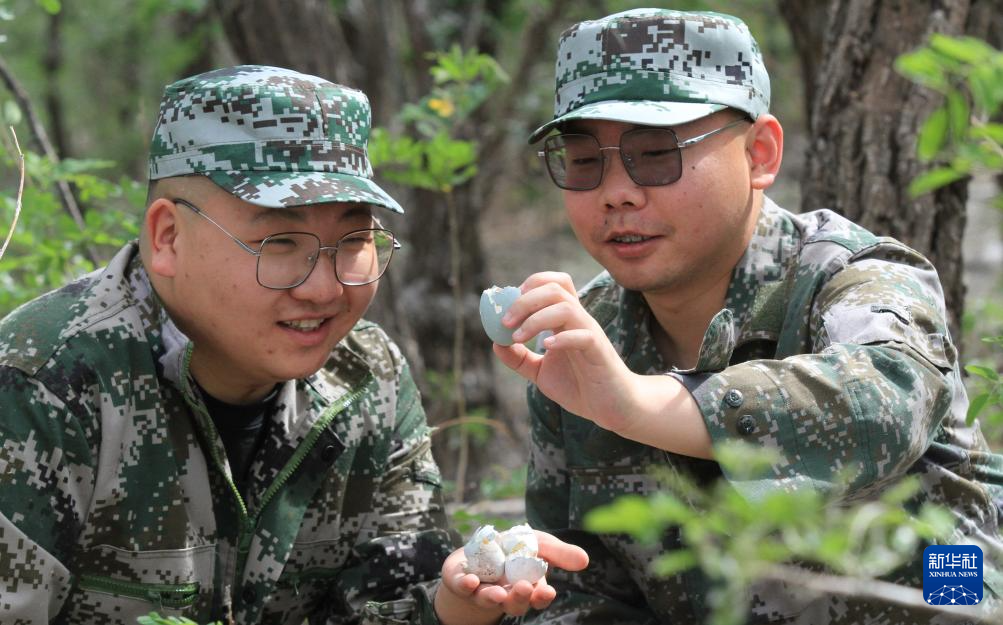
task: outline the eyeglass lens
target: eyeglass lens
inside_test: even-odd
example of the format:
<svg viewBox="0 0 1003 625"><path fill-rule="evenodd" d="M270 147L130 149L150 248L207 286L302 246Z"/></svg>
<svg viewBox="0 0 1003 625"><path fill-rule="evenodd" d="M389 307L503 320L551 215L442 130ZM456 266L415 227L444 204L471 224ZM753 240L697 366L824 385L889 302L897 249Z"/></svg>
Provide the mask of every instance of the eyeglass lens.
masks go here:
<svg viewBox="0 0 1003 625"><path fill-rule="evenodd" d="M393 236L388 230L368 229L350 233L338 241L336 245L322 248L318 237L309 233L283 233L270 236L262 242L258 258L257 275L259 283L263 286L278 289L289 288L300 285L309 277L322 251L333 256L336 276L341 283L347 285L361 285L370 283L378 279L386 269L393 253Z"/></svg>
<svg viewBox="0 0 1003 625"><path fill-rule="evenodd" d="M653 186L670 184L681 178L682 168L681 152L675 134L669 129L635 129L622 134L619 147L620 156L628 174L638 185ZM545 159L549 173L559 187L570 190L587 190L596 188L601 183L605 162L602 147L594 136L582 134L562 134L548 138L544 147Z"/></svg>

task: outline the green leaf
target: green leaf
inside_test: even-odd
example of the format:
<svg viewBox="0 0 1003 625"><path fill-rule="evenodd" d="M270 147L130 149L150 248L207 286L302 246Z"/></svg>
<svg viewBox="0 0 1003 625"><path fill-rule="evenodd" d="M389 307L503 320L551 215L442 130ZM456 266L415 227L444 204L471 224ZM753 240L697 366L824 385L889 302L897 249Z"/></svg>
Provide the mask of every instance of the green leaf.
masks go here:
<svg viewBox="0 0 1003 625"><path fill-rule="evenodd" d="M960 93L956 91L952 91L947 94L947 107L949 115L951 131L953 136L956 140L961 140L965 135L970 123L970 113L968 104L964 96Z"/></svg>
<svg viewBox="0 0 1003 625"><path fill-rule="evenodd" d="M983 41L973 37L953 37L940 34L932 34L930 41L930 47L937 52L954 60L971 65L978 65L989 59L995 53L994 49Z"/></svg>
<svg viewBox="0 0 1003 625"><path fill-rule="evenodd" d="M984 124L973 126L970 131L972 136L976 138L983 138L994 142L1003 146L1003 124L990 122Z"/></svg>
<svg viewBox="0 0 1003 625"><path fill-rule="evenodd" d="M986 406L991 396L990 392L984 392L972 399L970 403L966 418L967 425L972 425L979 414Z"/></svg>
<svg viewBox="0 0 1003 625"><path fill-rule="evenodd" d="M584 520L585 528L591 532L602 533L626 533L642 540L654 540L661 532L661 528L656 526L652 508L650 504L645 498L635 495L626 495L618 498L611 504L594 509L588 512Z"/></svg>
<svg viewBox="0 0 1003 625"><path fill-rule="evenodd" d="M922 161L929 161L937 155L943 146L947 136L948 126L948 110L944 107L940 107L933 112L924 123L920 130L917 145L917 154Z"/></svg>
<svg viewBox="0 0 1003 625"><path fill-rule="evenodd" d="M978 365L966 365L965 370L972 374L990 381L995 382L1000 380L1000 376L998 372L989 367Z"/></svg>
<svg viewBox="0 0 1003 625"><path fill-rule="evenodd" d="M675 525L683 523L699 515L693 507L684 503L671 494L664 491L652 496L649 500L648 500L655 518L660 524Z"/></svg>
<svg viewBox="0 0 1003 625"><path fill-rule="evenodd" d="M61 4L60 0L36 0L39 6L45 11L51 15L58 14L61 10Z"/></svg>
<svg viewBox="0 0 1003 625"><path fill-rule="evenodd" d="M915 51L901 55L895 60L894 66L899 73L916 82L940 91L947 87L947 82L941 57L928 48L921 48Z"/></svg>
<svg viewBox="0 0 1003 625"><path fill-rule="evenodd" d="M968 75L968 85L973 97L973 101L977 109L989 113L995 112L1000 106L1001 92L998 88L998 83L1003 81L1003 77L996 68L986 65L981 65L974 68Z"/></svg>
<svg viewBox="0 0 1003 625"><path fill-rule="evenodd" d="M912 197L916 197L935 190L968 176L968 172L964 171L959 171L950 167L943 167L926 172L916 177L909 185L909 192Z"/></svg>
<svg viewBox="0 0 1003 625"><path fill-rule="evenodd" d="M660 556L654 561L652 568L655 573L660 576L670 576L693 568L697 566L699 561L695 554L690 550L686 549L671 551Z"/></svg>

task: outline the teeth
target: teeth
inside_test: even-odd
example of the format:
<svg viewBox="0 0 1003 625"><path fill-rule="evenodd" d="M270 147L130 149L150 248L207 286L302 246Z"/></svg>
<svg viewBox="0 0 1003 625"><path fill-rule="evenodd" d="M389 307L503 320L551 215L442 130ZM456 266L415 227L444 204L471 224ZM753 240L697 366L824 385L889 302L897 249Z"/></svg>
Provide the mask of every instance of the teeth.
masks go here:
<svg viewBox="0 0 1003 625"><path fill-rule="evenodd" d="M285 321L281 323L287 327L302 331L311 331L316 329L325 321L321 319L313 319L311 320L305 320Z"/></svg>
<svg viewBox="0 0 1003 625"><path fill-rule="evenodd" d="M623 235L625 236L615 237L614 241L618 242L627 243L633 243L640 242L646 240L651 237L647 237L640 235Z"/></svg>

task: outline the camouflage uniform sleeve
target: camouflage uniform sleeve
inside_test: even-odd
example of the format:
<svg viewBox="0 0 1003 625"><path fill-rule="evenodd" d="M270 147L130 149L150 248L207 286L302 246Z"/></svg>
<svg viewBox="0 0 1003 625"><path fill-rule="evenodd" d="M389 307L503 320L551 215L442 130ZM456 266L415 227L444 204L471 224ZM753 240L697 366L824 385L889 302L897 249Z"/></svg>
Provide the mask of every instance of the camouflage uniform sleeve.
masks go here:
<svg viewBox="0 0 1003 625"><path fill-rule="evenodd" d="M431 454L430 433L417 389L406 365L402 365L399 381L396 421L385 466L359 534L367 538L354 547L354 565L342 573L338 586L351 612L360 614L362 624L439 623L431 606L443 562L458 544L458 537L448 526L441 491L441 474Z"/></svg>
<svg viewBox="0 0 1003 625"><path fill-rule="evenodd" d="M755 360L729 367L691 387L714 443L737 439L778 450L781 458L763 478L734 484L750 496L778 487L834 490L841 475L849 479L846 498L864 497L904 474L927 449L954 401L965 401L946 324L942 292L935 272L921 256L902 247L877 246L857 255L818 289L808 321L810 352L778 360Z"/></svg>
<svg viewBox="0 0 1003 625"><path fill-rule="evenodd" d="M92 452L85 431L63 401L36 380L13 368L0 365L0 541L0 623L47 623L58 614L71 588L72 580L67 564L71 558L93 484Z"/></svg>

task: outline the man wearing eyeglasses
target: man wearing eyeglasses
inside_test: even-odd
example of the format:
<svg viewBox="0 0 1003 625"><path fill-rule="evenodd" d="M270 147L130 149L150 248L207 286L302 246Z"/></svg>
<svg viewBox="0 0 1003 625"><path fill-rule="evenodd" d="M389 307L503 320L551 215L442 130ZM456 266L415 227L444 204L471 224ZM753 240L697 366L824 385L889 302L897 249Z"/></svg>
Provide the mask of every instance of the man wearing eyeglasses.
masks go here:
<svg viewBox="0 0 1003 625"><path fill-rule="evenodd" d="M328 622L477 624L548 605L555 592L547 583L479 587L462 574L462 558L443 513L440 474L430 452L429 431L414 382L402 354L379 327L361 319L400 244L377 216L404 212L374 181L366 152L371 110L363 93L314 77L274 67L242 66L205 73L171 84L165 91L151 145L149 198L140 242L125 246L105 268L26 305L0 323L0 623L131 625L148 612L230 624ZM541 534L541 555L557 566L583 567L587 559L581 549Z"/></svg>
<svg viewBox="0 0 1003 625"><path fill-rule="evenodd" d="M698 571L659 577L650 567L655 558L680 547L675 530L656 545L585 531L585 514L626 494L650 495L664 488L651 469L676 470L707 486L721 478L753 502L774 490L817 489L851 502L873 497L911 473L922 482L913 506L929 501L949 508L958 522L950 542L979 545L985 556L985 606L998 605L1003 581L993 563L1003 561L998 529L1003 463L988 448L977 426L965 425L967 402L945 317L943 295L935 270L920 254L891 239L876 236L829 210L793 215L763 195L778 173L783 149L782 125L768 112L770 83L757 45L744 22L729 15L638 9L575 25L560 37L555 117L532 134L547 170L562 192L568 220L582 245L606 270L578 292L568 275L551 271L529 276L502 323L515 330L516 345L493 347L500 360L531 382L532 448L526 500L529 522L586 549L592 561L588 571L552 575L559 599L535 623L700 623L707 617L710 588ZM791 586L760 584L750 590L749 623L929 623L932 614L848 597L818 596ZM780 459L754 481L725 473L714 460L716 447L736 440L774 451ZM922 588L922 551L887 577L890 581ZM549 329L542 355L518 343Z"/></svg>

